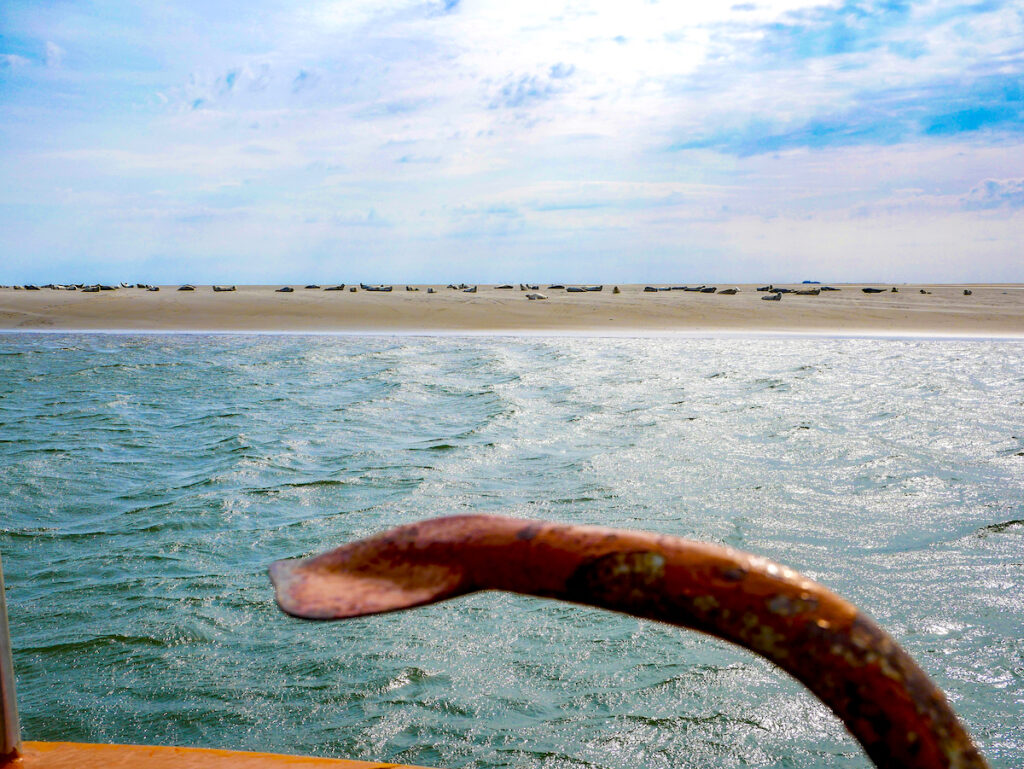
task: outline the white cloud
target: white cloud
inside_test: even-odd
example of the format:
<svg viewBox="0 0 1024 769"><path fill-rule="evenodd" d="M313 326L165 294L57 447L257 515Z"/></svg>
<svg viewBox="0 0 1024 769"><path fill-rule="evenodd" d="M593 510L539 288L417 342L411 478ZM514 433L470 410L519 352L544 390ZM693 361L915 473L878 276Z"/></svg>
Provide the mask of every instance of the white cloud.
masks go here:
<svg viewBox="0 0 1024 769"><path fill-rule="evenodd" d="M22 56L15 54L0 54L0 70L5 69L17 70L29 67L32 64L30 60Z"/></svg>
<svg viewBox="0 0 1024 769"><path fill-rule="evenodd" d="M582 251L653 270L690 248L714 265L828 258L848 271L874 253L928 270L935 232L943 232L966 269L973 266L971 229L980 220L1011 220L1021 208L1019 179L1003 178L1021 157L1020 120L996 142L978 137L876 136L866 130L924 120L928 108L958 110L971 93L950 88L982 76L1011 78L1024 70L1019 44L1024 21L1008 4L970 11L954 0L858 5L856 24L841 16L842 4L795 0L773 2L639 3L527 0L521 3L371 0L264 6L257 0L244 24L219 8L162 4L141 12L145 24L81 14L63 25L37 24L74 53L40 41L49 71L16 54L0 55L0 66L61 87L20 89L0 120L11 143L0 151L0 200L50 210L56 188L66 222L87 221L92 242L142 251L171 242L182 260L203 263L205 252L252 251L270 269L274 256L337 241L385 266L425 254L446 269L500 239L504 256L571 265ZM848 48L809 55L806 49L829 45L828 25L849 23L856 36ZM1000 223L986 254L1018 248ZM31 243L29 226L0 218L0 247L8 225ZM781 135L775 147L756 140Z"/></svg>
<svg viewBox="0 0 1024 769"><path fill-rule="evenodd" d="M65 52L61 47L51 41L47 41L45 45L45 65L50 68L59 68L62 64Z"/></svg>
<svg viewBox="0 0 1024 769"><path fill-rule="evenodd" d="M964 206L969 209L989 209L1004 208L1017 209L1024 208L1024 178L994 179L989 178L982 181L971 189L969 193L962 199Z"/></svg>

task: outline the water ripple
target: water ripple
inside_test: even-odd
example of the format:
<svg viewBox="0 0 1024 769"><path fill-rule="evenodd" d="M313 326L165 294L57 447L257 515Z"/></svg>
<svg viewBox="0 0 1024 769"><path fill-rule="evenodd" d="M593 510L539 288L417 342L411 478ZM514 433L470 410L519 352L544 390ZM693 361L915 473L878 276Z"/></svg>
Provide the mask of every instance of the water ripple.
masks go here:
<svg viewBox="0 0 1024 769"><path fill-rule="evenodd" d="M474 595L418 611L325 625L301 623L278 613L263 570L275 558L310 554L393 525L452 512L476 511L648 529L740 546L791 564L850 597L892 630L947 692L997 768L1024 765L1024 743L1014 726L1024 722L1024 585L1019 535L1024 529L1023 347L1020 343L793 339L764 342L739 339L529 339L360 337L0 335L0 530L24 728L29 739L191 744L459 767L775 766L864 767L867 760L833 717L796 684L748 654L693 634L595 610L505 595Z"/></svg>

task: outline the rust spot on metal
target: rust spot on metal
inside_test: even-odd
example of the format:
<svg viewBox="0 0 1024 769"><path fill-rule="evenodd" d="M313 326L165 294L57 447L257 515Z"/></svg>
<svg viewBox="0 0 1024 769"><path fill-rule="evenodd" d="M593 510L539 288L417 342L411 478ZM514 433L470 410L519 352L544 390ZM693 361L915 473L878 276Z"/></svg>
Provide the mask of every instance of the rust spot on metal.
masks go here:
<svg viewBox="0 0 1024 769"><path fill-rule="evenodd" d="M720 575L722 579L731 582L741 582L746 576L746 570L736 567L730 567L721 570Z"/></svg>
<svg viewBox="0 0 1024 769"><path fill-rule="evenodd" d="M527 526L516 533L516 539L523 541L529 541L536 537L540 530L540 526Z"/></svg>
<svg viewBox="0 0 1024 769"><path fill-rule="evenodd" d="M720 606L719 601L712 595L701 595L693 598L692 603L696 610L702 612L707 613L719 608Z"/></svg>
<svg viewBox="0 0 1024 769"><path fill-rule="evenodd" d="M614 552L581 564L566 583L567 597L586 603L594 603L596 598L600 605L613 606L628 611L631 607L641 610L661 600L664 591L665 559L660 554L651 552Z"/></svg>
<svg viewBox="0 0 1024 769"><path fill-rule="evenodd" d="M803 683L841 718L877 766L889 769L985 769L987 765L941 693L901 647L877 625L840 597L785 566L729 548L651 533L483 516L459 516L425 521L344 546L311 559L275 562L270 570L281 609L295 616L312 619L335 619L396 610L443 600L477 590L503 590L599 606L698 630L743 646L769 659Z"/></svg>

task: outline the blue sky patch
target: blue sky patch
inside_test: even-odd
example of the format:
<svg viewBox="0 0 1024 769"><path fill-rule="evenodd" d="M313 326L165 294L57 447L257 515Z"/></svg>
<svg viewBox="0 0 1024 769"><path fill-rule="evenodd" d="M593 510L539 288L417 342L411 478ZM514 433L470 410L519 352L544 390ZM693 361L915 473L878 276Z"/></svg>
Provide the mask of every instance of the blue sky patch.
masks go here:
<svg viewBox="0 0 1024 769"><path fill-rule="evenodd" d="M597 280L676 280L680 270L742 282L740 264L776 281L828 263L830 278L1024 279L1019 250L1024 214L1024 21L1019 0L864 0L709 3L698 8L663 2L616 7L587 0L551 0L539 6L451 0L310 0L301 4L254 0L244 9L196 0L59 4L6 0L0 16L0 283L61 280L54 270L74 264L93 280L120 281L125 264L152 271L139 280L291 280L296 270L322 268L325 254L338 254L338 275L347 262L374 264L381 280L485 280L488 268L504 281L508 264L548 265L558 280L590 270L587 252L610 254ZM972 236L984 218L985 245Z"/></svg>

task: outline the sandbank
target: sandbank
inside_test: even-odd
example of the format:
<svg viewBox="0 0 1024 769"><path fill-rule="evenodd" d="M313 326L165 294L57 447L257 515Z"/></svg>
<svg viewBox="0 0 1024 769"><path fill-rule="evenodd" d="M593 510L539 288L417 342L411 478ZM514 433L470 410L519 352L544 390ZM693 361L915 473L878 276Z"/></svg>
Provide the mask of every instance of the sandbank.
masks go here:
<svg viewBox="0 0 1024 769"><path fill-rule="evenodd" d="M277 293L278 286L238 286L236 291L214 292L211 286L196 286L194 291L178 291L176 286L162 286L160 291L121 287L96 293L43 288L37 291L0 287L0 330L97 331L232 331L432 333L586 333L618 335L672 333L822 333L848 335L906 335L1024 337L1024 284L897 285L894 293L891 284L832 284L839 289L812 296L785 294L780 301L764 301L756 284L738 285L736 295L675 290L647 292L644 285L621 285L617 295L608 284L599 292L574 293L540 284L544 300L528 300L518 284L511 290L480 284L475 294L440 286L417 286L418 291L406 291L402 284L390 292L309 290L298 284L291 293ZM864 286L883 288L883 293L863 293ZM791 283L785 288L809 288Z"/></svg>

